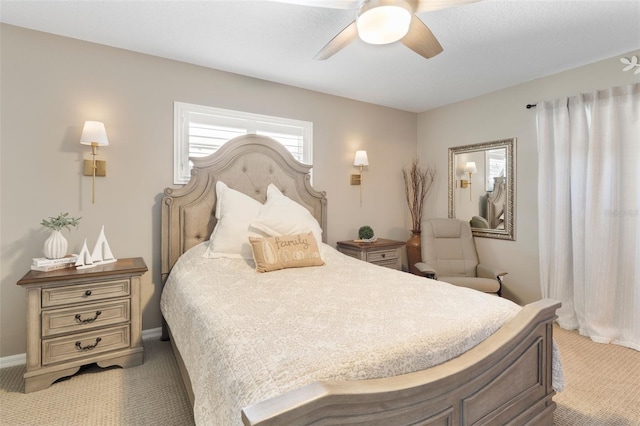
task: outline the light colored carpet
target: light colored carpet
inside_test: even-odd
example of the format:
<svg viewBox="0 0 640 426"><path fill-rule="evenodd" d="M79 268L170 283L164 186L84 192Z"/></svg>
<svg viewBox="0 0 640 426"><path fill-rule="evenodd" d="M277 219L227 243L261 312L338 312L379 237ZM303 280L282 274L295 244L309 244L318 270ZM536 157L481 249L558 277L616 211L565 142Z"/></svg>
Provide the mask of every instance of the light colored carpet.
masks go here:
<svg viewBox="0 0 640 426"><path fill-rule="evenodd" d="M566 380L566 390L555 395L554 399L558 405L554 418L555 425L596 426L640 426L640 352L619 346L594 343L588 338L580 335L575 331L566 331L555 325L554 337L559 346Z"/></svg>
<svg viewBox="0 0 640 426"><path fill-rule="evenodd" d="M125 369L115 367L104 369L89 367L71 378L59 382L45 390L28 394L23 394L23 379L24 367L14 367L0 370L0 425L50 425L54 426L97 425L151 425L155 426L192 425L193 419L190 408L169 343L157 341L145 341L145 363L141 366ZM554 424L560 426L640 426L640 352L616 346L596 344L574 332L562 330L557 327L553 330L561 352L568 389L556 395L554 399L558 404Z"/></svg>
<svg viewBox="0 0 640 426"><path fill-rule="evenodd" d="M70 378L64 379L41 391L25 394L23 380L24 366L13 367L0 370L0 425L47 425L56 426L146 425L161 426L190 425L194 423L190 404L180 378L178 369L169 342L153 341L144 341L145 361L142 365L125 369L118 367L101 368L92 365Z"/></svg>

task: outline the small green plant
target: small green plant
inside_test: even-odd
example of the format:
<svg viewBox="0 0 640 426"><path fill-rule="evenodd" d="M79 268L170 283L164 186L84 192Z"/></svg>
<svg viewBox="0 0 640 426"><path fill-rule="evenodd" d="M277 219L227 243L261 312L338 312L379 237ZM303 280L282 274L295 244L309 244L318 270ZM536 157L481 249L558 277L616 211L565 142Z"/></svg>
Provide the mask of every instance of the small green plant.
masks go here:
<svg viewBox="0 0 640 426"><path fill-rule="evenodd" d="M374 237L374 233L373 229L369 226L366 226L366 225L359 228L358 235L360 239L370 239Z"/></svg>
<svg viewBox="0 0 640 426"><path fill-rule="evenodd" d="M56 217L49 217L49 220L43 219L41 225L45 227L54 231L59 231L63 228L70 230L71 225L72 226L77 228L79 224L81 217L75 218L69 217L69 213L60 213L60 215Z"/></svg>

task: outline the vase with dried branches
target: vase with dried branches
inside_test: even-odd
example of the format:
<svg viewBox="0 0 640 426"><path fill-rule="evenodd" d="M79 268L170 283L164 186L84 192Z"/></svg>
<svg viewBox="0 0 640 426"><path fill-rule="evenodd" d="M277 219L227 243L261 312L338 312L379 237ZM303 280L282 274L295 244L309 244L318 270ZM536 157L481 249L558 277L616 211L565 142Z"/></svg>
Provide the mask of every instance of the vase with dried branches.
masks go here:
<svg viewBox="0 0 640 426"><path fill-rule="evenodd" d="M436 169L430 165L423 169L419 164L418 160L414 159L410 167L403 169L403 176L405 187L405 193L412 220L411 238L406 242L407 258L409 265L409 271L417 275L421 275L414 264L421 261L421 226L424 204L431 190L436 174Z"/></svg>

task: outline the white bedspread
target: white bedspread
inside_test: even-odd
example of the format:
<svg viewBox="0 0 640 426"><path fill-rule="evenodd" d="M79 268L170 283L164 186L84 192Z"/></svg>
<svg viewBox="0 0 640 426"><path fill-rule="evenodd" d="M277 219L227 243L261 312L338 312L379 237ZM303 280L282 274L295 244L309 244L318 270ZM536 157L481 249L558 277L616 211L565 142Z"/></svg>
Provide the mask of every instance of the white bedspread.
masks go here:
<svg viewBox="0 0 640 426"><path fill-rule="evenodd" d="M241 408L318 380L331 379L350 380L386 377L421 370L453 358L480 343L517 314L521 307L505 299L365 263L346 256L326 245L322 246L326 266L283 270L261 274L255 273L252 263L241 259L206 259L201 256L206 247L204 242L184 254L175 265L162 294L161 308L189 372L195 395L194 416L198 424L241 424Z"/></svg>

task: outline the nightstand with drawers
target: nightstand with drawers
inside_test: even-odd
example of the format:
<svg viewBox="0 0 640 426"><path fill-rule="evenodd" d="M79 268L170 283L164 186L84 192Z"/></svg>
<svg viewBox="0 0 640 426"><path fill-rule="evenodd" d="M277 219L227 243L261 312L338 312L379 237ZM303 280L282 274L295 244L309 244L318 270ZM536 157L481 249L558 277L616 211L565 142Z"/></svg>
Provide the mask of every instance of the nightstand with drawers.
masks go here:
<svg viewBox="0 0 640 426"><path fill-rule="evenodd" d="M380 238L376 241L371 243L357 242L350 240L337 242L337 250L347 255L367 262L394 269L401 270L402 266L401 248L405 246L405 242Z"/></svg>
<svg viewBox="0 0 640 426"><path fill-rule="evenodd" d="M27 288L27 364L24 376L26 393L47 388L57 379L75 374L82 365L96 363L101 367L116 365L127 367L143 364L142 319L140 296L141 276L148 270L143 258L129 258L87 269L69 268L48 272L29 271L17 284Z"/></svg>

